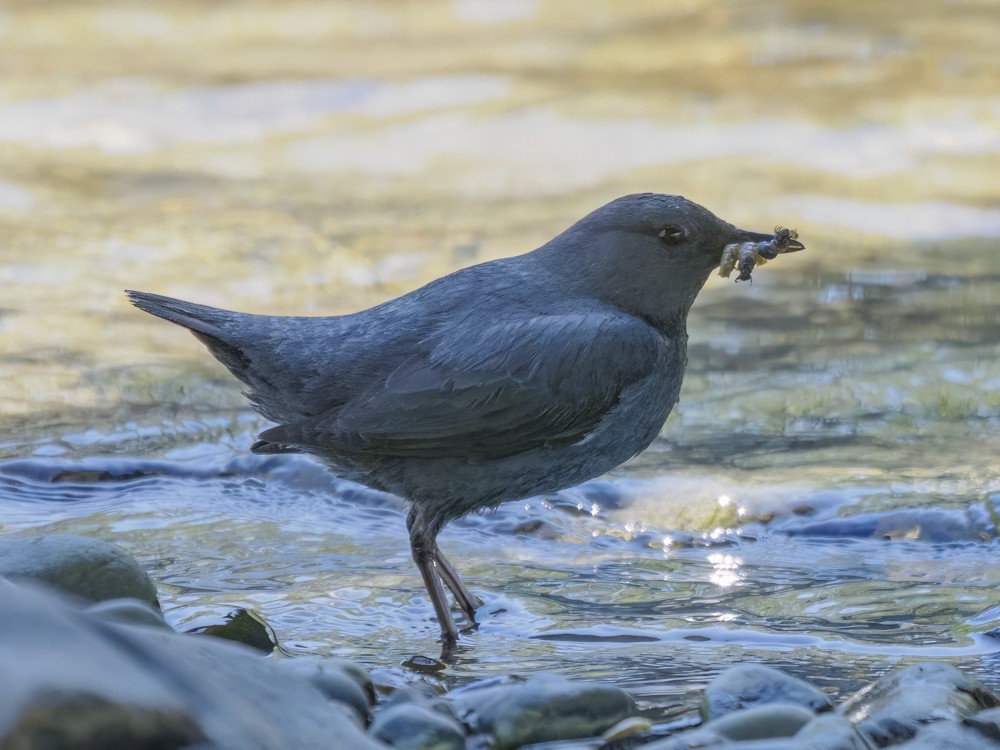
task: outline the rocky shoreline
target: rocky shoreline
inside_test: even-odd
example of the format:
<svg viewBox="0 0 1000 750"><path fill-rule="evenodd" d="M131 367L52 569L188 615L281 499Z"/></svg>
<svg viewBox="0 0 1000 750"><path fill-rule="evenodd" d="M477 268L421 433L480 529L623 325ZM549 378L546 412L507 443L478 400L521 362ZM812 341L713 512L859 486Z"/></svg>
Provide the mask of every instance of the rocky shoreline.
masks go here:
<svg viewBox="0 0 1000 750"><path fill-rule="evenodd" d="M719 674L702 692L701 721L656 724L639 714L630 695L613 685L571 680L547 672L483 680L439 695L429 688L376 685L364 668L345 660L319 657L262 658L274 650L273 634L252 613L236 612L227 623L197 635L175 633L160 614L155 587L139 564L115 545L87 537L55 535L0 541L0 667L5 701L0 702L0 748L39 748L319 748L425 750L693 750L698 747L743 750L861 750L890 746L916 750L1000 747L1000 699L980 683L947 664L923 663L890 672L850 696L831 696L803 680L759 664L738 664Z"/></svg>

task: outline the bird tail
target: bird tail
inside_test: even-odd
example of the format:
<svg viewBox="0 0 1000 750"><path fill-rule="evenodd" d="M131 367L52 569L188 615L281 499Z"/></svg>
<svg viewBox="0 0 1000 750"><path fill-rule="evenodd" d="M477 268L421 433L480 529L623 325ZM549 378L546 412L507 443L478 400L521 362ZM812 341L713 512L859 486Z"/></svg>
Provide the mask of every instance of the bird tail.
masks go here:
<svg viewBox="0 0 1000 750"><path fill-rule="evenodd" d="M207 346L213 355L244 383L253 386L249 369L250 360L237 338L233 324L238 317L254 317L150 293L126 290L128 298L137 308L186 328Z"/></svg>
<svg viewBox="0 0 1000 750"><path fill-rule="evenodd" d="M290 318L234 312L144 292L125 291L131 302L140 309L188 329L209 349L211 353L248 387L244 392L259 413L274 422L292 422L314 413L317 403L330 409L336 402L330 378L317 380L318 357L316 341L323 342L325 352L333 362L336 358L333 352L340 333L339 318ZM261 446L259 452L287 452L289 447L272 440L268 450Z"/></svg>

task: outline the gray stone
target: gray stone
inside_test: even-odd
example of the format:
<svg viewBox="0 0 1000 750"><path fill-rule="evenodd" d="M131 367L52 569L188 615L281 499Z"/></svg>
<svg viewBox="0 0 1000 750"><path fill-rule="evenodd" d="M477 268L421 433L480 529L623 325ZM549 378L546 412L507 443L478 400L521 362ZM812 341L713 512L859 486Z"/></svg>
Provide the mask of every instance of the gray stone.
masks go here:
<svg viewBox="0 0 1000 750"><path fill-rule="evenodd" d="M0 748L7 750L63 749L84 750L106 750L110 748L135 748L165 750L204 746L208 739L193 717L182 710L130 704L77 692L65 692L57 689L46 693L44 698L25 706L8 733L0 726Z"/></svg>
<svg viewBox="0 0 1000 750"><path fill-rule="evenodd" d="M1000 750L1000 743L985 736L973 728L958 721L946 720L921 728L913 739L897 746L902 750L980 750Z"/></svg>
<svg viewBox="0 0 1000 750"><path fill-rule="evenodd" d="M116 599L96 603L86 608L85 612L90 616L108 623L153 627L173 632L171 627L165 620L160 610L148 603L137 599Z"/></svg>
<svg viewBox="0 0 1000 750"><path fill-rule="evenodd" d="M497 750L509 750L526 744L596 736L634 712L634 704L630 696L619 688L598 683L571 681L551 673L537 673L526 679L516 679L503 683L491 680L452 691L448 696L456 710L456 714L474 732L488 734L494 738Z"/></svg>
<svg viewBox="0 0 1000 750"><path fill-rule="evenodd" d="M374 750L385 746L364 734L352 709L329 700L306 680L280 669L245 646L220 640L187 636L153 628L113 624L88 614L50 591L0 581L0 670L4 683L4 700L0 702L0 747L147 748L186 747L196 743L228 750L281 750L294 747L328 747L332 736L351 750Z"/></svg>
<svg viewBox="0 0 1000 750"><path fill-rule="evenodd" d="M159 607L155 586L137 561L119 547L107 541L90 537L60 534L0 540L0 575L14 581L34 581L43 583L93 602L123 598L135 598Z"/></svg>
<svg viewBox="0 0 1000 750"><path fill-rule="evenodd" d="M439 694L425 684L417 683L395 687L382 702L382 706L385 707L399 703L414 702L426 704L434 703L436 707L444 703ZM449 703L447 713L455 718Z"/></svg>
<svg viewBox="0 0 1000 750"><path fill-rule="evenodd" d="M816 717L796 734L794 738L800 745L803 750L874 750L874 746L863 736L851 722L836 714L827 713Z"/></svg>
<svg viewBox="0 0 1000 750"><path fill-rule="evenodd" d="M824 693L808 683L778 670L758 664L743 664L732 667L719 675L705 688L701 710L704 720L710 721L730 712L766 703L790 703L802 706L814 712L830 710L832 706Z"/></svg>
<svg viewBox="0 0 1000 750"><path fill-rule="evenodd" d="M589 738L536 743L521 746L518 750L600 750L607 747L606 741L600 737Z"/></svg>
<svg viewBox="0 0 1000 750"><path fill-rule="evenodd" d="M704 748L714 750L730 747L732 743L721 735L704 727L688 731L642 746L642 750L700 750Z"/></svg>
<svg viewBox="0 0 1000 750"><path fill-rule="evenodd" d="M981 711L970 717L964 719L964 723L980 732L984 736L993 740L1000 741L1000 708L994 708Z"/></svg>
<svg viewBox="0 0 1000 750"><path fill-rule="evenodd" d="M721 745L718 750L808 750L794 738L768 738L766 739L735 742L731 742Z"/></svg>
<svg viewBox="0 0 1000 750"><path fill-rule="evenodd" d="M377 714L369 730L371 734L397 750L464 750L466 746L464 730L456 721L429 707L418 702L401 702L384 709Z"/></svg>
<svg viewBox="0 0 1000 750"><path fill-rule="evenodd" d="M370 706L375 704L377 696L373 680L368 671L358 663L346 659L330 657L322 657L322 662L326 668L336 668L356 683L363 691ZM296 661L304 659L302 657L297 657Z"/></svg>
<svg viewBox="0 0 1000 750"><path fill-rule="evenodd" d="M729 740L751 740L771 738L792 737L816 716L813 712L797 704L781 703L770 703L729 713L709 723L704 727Z"/></svg>
<svg viewBox="0 0 1000 750"><path fill-rule="evenodd" d="M321 692L329 698L348 705L356 712L363 723L368 722L374 698L374 689L366 671L360 666L346 660L309 656L302 656L275 662L281 668L307 679Z"/></svg>
<svg viewBox="0 0 1000 750"><path fill-rule="evenodd" d="M929 663L907 667L888 674L859 691L845 702L837 712L856 725L876 745L882 746L899 743L912 738L923 725L950 719L959 720L970 717L982 709L1000 706L1000 700L979 682L947 664Z"/></svg>

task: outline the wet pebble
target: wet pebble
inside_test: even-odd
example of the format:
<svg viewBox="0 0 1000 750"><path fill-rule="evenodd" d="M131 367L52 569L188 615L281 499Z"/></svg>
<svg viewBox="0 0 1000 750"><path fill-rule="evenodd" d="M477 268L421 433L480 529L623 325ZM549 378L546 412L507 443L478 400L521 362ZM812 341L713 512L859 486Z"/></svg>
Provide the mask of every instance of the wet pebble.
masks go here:
<svg viewBox="0 0 1000 750"><path fill-rule="evenodd" d="M705 728L714 732L724 738L732 740L750 740L793 736L813 719L815 714L810 710L799 705L787 703L770 703L729 713L707 724Z"/></svg>
<svg viewBox="0 0 1000 750"><path fill-rule="evenodd" d="M1000 743L983 735L968 725L958 721L942 721L920 728L915 737L909 741L894 746L904 750L1000 750Z"/></svg>
<svg viewBox="0 0 1000 750"><path fill-rule="evenodd" d="M826 696L805 682L757 665L739 665L718 676L705 690L702 708L725 713L702 726L643 745L630 745L647 750L865 750L892 745L911 750L965 749L1000 750L1000 709L997 697L976 680L945 664L928 663L897 670L878 679L846 700L836 712L812 715L813 710L825 711L831 706ZM787 706L772 701L778 690L760 687L765 684L795 686L789 693L804 698L802 702ZM756 703L754 707L731 710L734 705Z"/></svg>
<svg viewBox="0 0 1000 750"><path fill-rule="evenodd" d="M347 660L312 656L304 656L277 661L276 665L280 668L305 678L324 695L330 699L346 705L353 709L363 723L368 723L374 698L374 688L368 673L360 666Z"/></svg>
<svg viewBox="0 0 1000 750"><path fill-rule="evenodd" d="M804 750L874 750L875 746L869 743L853 724L841 716L836 714L827 713L816 717L796 734L794 738Z"/></svg>
<svg viewBox="0 0 1000 750"><path fill-rule="evenodd" d="M791 737L813 720L815 713L797 704L775 703L757 706L729 713L695 730L644 746L649 750L694 750L698 748L742 748L749 746L748 741L767 740L766 747L778 747L775 743Z"/></svg>
<svg viewBox="0 0 1000 750"><path fill-rule="evenodd" d="M963 720L966 724L974 728L985 737L1000 742L1000 708L992 708L980 712Z"/></svg>
<svg viewBox="0 0 1000 750"><path fill-rule="evenodd" d="M909 666L886 675L856 693L839 708L839 713L850 721L857 723L859 730L878 746L897 744L913 737L923 725L944 720L959 720L970 717L982 709L1000 706L1000 701L979 682L949 665L940 663L928 663Z"/></svg>
<svg viewBox="0 0 1000 750"><path fill-rule="evenodd" d="M824 711L832 709L829 699L822 691L806 682L776 669L757 664L741 664L728 669L716 677L705 690L701 710L704 719L709 722L731 712L757 705L772 703L787 703L796 704L815 712Z"/></svg>
<svg viewBox="0 0 1000 750"><path fill-rule="evenodd" d="M373 722L369 731L373 736L398 750L464 750L466 746L465 733L461 725L453 719L420 702L399 702L380 711Z"/></svg>
<svg viewBox="0 0 1000 750"><path fill-rule="evenodd" d="M600 737L556 741L530 744L521 746L518 750L606 750L608 746L605 740Z"/></svg>
<svg viewBox="0 0 1000 750"><path fill-rule="evenodd" d="M555 674L537 673L525 679L516 678L505 682L492 680L474 684L448 694L457 714L472 732L490 735L497 750L511 750L527 744L593 737L633 714L635 709L631 696L619 688L599 683L571 681Z"/></svg>
<svg viewBox="0 0 1000 750"><path fill-rule="evenodd" d="M699 750L703 748L719 748L728 747L733 744L724 737L711 729L703 727L695 729L642 746L644 750Z"/></svg>

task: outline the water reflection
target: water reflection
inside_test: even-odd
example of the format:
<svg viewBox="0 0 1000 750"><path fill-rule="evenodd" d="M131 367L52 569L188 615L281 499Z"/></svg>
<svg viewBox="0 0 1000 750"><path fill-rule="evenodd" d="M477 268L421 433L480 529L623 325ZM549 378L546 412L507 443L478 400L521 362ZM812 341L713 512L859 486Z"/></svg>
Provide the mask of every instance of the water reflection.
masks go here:
<svg viewBox="0 0 1000 750"><path fill-rule="evenodd" d="M721 553L712 553L705 558L713 566L713 571L708 580L721 588L727 588L739 584L744 576L739 572L744 560L732 555ZM722 530L713 530L709 536L716 538L721 535Z"/></svg>

